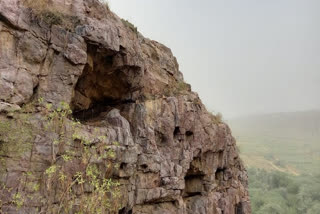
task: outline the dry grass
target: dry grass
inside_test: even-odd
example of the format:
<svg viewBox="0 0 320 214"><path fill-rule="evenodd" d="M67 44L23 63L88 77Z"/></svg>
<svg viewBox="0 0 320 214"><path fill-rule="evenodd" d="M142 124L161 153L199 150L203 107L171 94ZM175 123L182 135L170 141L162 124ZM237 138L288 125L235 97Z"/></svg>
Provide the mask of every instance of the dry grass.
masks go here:
<svg viewBox="0 0 320 214"><path fill-rule="evenodd" d="M191 85L186 83L182 81L180 81L176 83L176 84L171 87L165 87L163 90L163 94L168 97L172 96L176 96L188 94L191 90Z"/></svg>
<svg viewBox="0 0 320 214"><path fill-rule="evenodd" d="M109 12L110 11L109 2L106 0L99 0L106 8Z"/></svg>
<svg viewBox="0 0 320 214"><path fill-rule="evenodd" d="M34 13L38 14L44 11L50 10L49 3L49 1L47 0L26 0L22 3L27 7L30 8Z"/></svg>
<svg viewBox="0 0 320 214"><path fill-rule="evenodd" d="M132 23L127 20L123 19L121 19L121 20L125 26L126 26L132 30L135 34L138 34L138 30L137 27L135 27Z"/></svg>
<svg viewBox="0 0 320 214"><path fill-rule="evenodd" d="M212 113L210 113L210 115L211 119L214 124L219 124L223 122L223 117L221 113L217 113L216 115Z"/></svg>
<svg viewBox="0 0 320 214"><path fill-rule="evenodd" d="M57 10L49 4L49 0L25 0L24 3L24 5L32 11L32 12L36 17L38 19L41 21L51 25L56 24L62 24L63 20L63 17L62 12Z"/></svg>
<svg viewBox="0 0 320 214"><path fill-rule="evenodd" d="M39 22L43 22L51 26L54 25L59 25L63 26L66 30L73 31L75 27L75 26L78 22L78 19L74 16L68 15L66 9L60 8L56 8L52 5L51 5L49 0L24 0L23 4L28 8L30 9L32 13Z"/></svg>

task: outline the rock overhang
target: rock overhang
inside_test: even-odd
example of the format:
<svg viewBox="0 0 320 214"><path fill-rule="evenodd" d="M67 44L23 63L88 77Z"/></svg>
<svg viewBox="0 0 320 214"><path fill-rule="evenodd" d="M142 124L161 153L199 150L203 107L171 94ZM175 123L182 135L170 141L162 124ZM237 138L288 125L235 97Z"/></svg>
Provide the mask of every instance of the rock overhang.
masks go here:
<svg viewBox="0 0 320 214"><path fill-rule="evenodd" d="M115 15L110 11L103 9L98 1L67 1L68 6L62 11L78 18L77 26L70 30L62 25L50 25L34 18L30 10L17 0L2 0L0 8L1 19L0 30L1 59L0 82L1 100L8 104L22 106L40 98L56 106L62 101L68 103L74 109L74 114L81 122L81 132L88 136L98 129L109 143L118 142L118 146L112 145L115 151L115 157L112 163L118 164L120 168L109 171L108 176L119 181L124 194L121 198L122 206L118 213L250 213L250 206L247 188L247 175L236 149L235 141L228 126L222 122L213 121L198 97L183 80L176 58L172 54L170 49L157 42L147 39L129 28ZM48 167L48 154L50 139L41 133L33 143L38 155L32 157L25 154L29 159L14 160L17 165L23 162L36 162L42 166L36 166L38 180ZM6 172L1 174L3 183L18 191L17 186L18 180L13 178L23 176L23 172L27 170L27 166L22 164L20 168L12 167L12 158L6 157ZM24 211L40 209L45 212L46 206L40 203L31 203L21 207ZM17 209L15 205L5 205L4 209L8 211ZM53 6L61 7L62 1L53 1ZM44 200L51 200L49 196L41 193L40 197Z"/></svg>

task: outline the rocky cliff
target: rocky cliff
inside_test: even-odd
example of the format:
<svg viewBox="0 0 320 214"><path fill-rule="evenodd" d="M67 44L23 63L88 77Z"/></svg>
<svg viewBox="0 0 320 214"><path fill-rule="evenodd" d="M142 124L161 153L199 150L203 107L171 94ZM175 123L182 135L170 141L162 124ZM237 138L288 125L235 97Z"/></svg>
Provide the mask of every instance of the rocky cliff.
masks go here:
<svg viewBox="0 0 320 214"><path fill-rule="evenodd" d="M184 81L177 62L170 49L159 43L145 38L129 22L122 20L110 11L107 6L96 0L0 0L0 213L146 213L232 214L250 214L250 204L247 189L247 174L239 157L234 139L228 126L206 110L199 98Z"/></svg>

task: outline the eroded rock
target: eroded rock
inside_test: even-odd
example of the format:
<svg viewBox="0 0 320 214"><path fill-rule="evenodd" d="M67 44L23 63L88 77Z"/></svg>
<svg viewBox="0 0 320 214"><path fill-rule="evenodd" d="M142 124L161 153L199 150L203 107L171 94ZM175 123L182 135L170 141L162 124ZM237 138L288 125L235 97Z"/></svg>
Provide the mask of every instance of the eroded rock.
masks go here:
<svg viewBox="0 0 320 214"><path fill-rule="evenodd" d="M209 114L199 98L184 81L177 62L170 49L159 43L145 38L140 34L133 31L115 15L100 4L97 0L83 1L50 1L51 8L64 8L61 12L80 21L73 29L62 24L49 24L42 20L38 20L24 4L9 0L0 0L0 113L6 113L12 110L20 112L8 119L5 114L0 114L1 124L15 124L11 126L0 126L0 213L63 213L64 187L60 184L62 177L54 182L49 175L52 166L62 170L67 178L78 179L77 173L86 171L89 165L97 167L100 177L111 178L120 183L121 195L116 204L118 209L108 213L132 213L231 214L250 214L250 203L247 188L247 174L236 150L236 143L228 126L222 122L218 122ZM83 186L74 185L73 205L69 213L76 213L85 202L81 201L86 196L86 202L93 204L95 187L85 182ZM57 108L61 109L61 102L71 105L73 116L80 121L75 132L75 122L66 117L59 126L49 129L50 112ZM23 149L18 149L19 143L28 142ZM63 138L63 143L55 141ZM87 158L88 151L93 155ZM35 104L40 101L46 105ZM86 142L82 146L79 142ZM11 131L15 137L10 136Z"/></svg>

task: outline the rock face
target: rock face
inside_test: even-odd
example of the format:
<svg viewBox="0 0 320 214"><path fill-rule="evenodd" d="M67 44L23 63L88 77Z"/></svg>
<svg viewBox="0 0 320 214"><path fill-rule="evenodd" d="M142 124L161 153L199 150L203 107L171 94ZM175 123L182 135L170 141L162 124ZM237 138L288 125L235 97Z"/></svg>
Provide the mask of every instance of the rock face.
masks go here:
<svg viewBox="0 0 320 214"><path fill-rule="evenodd" d="M236 144L228 126L209 113L198 97L183 80L176 58L172 54L170 49L159 43L145 38L96 0L33 0L37 3L46 2L44 7L35 9L33 5L17 0L0 0L0 169L0 213L150 213L161 214L165 213L198 214L251 214L247 185L247 174L236 150ZM102 199L93 195L99 187L80 181L78 174L82 172L88 177L88 167L95 165L100 170L98 175L101 186L102 177L107 177L119 183L120 196L116 199L117 209L108 208L116 203L107 204L100 210L91 209L87 207ZM72 117L80 121L77 125L77 135L73 129L71 117L67 117L59 128L43 128L54 118L53 109L61 107L61 102L70 105L73 111ZM57 168L66 173L54 181L50 173L56 173ZM115 153L102 158L101 145ZM69 187L64 188L62 182L69 174L71 181ZM71 208L67 209L62 201L72 202ZM53 139L63 139L64 145ZM80 207L90 201L85 210ZM77 142L85 142L83 146L77 146ZM74 192L69 198L66 192ZM47 105L36 104L39 100ZM103 197L112 197L110 192ZM65 143L71 139L72 144Z"/></svg>

